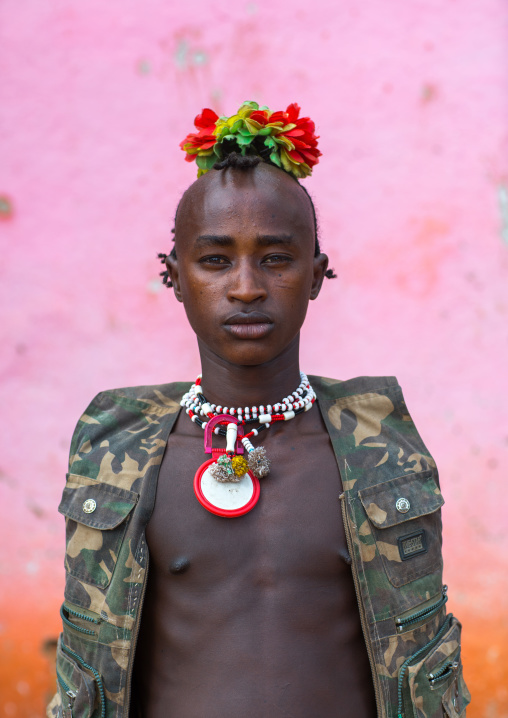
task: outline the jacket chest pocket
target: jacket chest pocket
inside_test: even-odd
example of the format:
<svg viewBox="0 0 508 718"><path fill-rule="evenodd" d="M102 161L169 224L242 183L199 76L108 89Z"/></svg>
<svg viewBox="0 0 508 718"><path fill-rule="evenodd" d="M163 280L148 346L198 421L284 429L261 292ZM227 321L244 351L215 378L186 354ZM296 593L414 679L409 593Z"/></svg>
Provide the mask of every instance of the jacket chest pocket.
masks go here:
<svg viewBox="0 0 508 718"><path fill-rule="evenodd" d="M444 500L434 478L432 470L405 475L371 487L361 490L359 496L369 520L370 528L389 580L396 588L435 571L442 566L441 551L441 521L439 509L443 505Z"/></svg>
<svg viewBox="0 0 508 718"><path fill-rule="evenodd" d="M69 574L89 584L102 588L109 586L118 556L118 552L126 530L130 514L138 499L137 493L107 484L99 483L90 484L88 479L70 476L58 509L66 518L66 546L65 567ZM87 485L78 485L86 480Z"/></svg>

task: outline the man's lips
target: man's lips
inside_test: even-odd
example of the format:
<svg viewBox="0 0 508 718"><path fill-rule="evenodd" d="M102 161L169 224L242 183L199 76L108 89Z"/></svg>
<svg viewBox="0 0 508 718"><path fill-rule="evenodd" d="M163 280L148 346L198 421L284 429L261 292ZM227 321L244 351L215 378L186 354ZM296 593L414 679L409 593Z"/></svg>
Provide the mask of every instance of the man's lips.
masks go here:
<svg viewBox="0 0 508 718"><path fill-rule="evenodd" d="M227 330L237 338L246 339L260 339L267 335L274 327L273 321L266 315L259 312L251 312L245 313L241 312L231 316L223 323Z"/></svg>

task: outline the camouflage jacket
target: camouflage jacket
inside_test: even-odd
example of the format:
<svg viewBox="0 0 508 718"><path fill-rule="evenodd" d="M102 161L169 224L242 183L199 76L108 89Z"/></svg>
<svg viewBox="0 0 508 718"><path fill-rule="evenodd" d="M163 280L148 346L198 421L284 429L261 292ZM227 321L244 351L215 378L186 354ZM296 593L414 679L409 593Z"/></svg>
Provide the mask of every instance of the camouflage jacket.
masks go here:
<svg viewBox="0 0 508 718"><path fill-rule="evenodd" d="M370 660L379 718L422 718L463 716L470 697L462 677L460 650L460 623L446 611L446 588L442 584L441 524L440 509L443 503L435 464L419 435L408 412L399 385L394 378L358 378L342 382L310 376L336 457L342 481L341 505L364 636ZM158 474L169 434L180 409L179 402L189 382L106 391L97 396L80 419L72 440L68 476L59 510L66 518L66 589L61 612L63 627L57 650L57 692L48 708L49 718L125 718L129 717L132 670L149 564L145 530L154 505Z"/></svg>

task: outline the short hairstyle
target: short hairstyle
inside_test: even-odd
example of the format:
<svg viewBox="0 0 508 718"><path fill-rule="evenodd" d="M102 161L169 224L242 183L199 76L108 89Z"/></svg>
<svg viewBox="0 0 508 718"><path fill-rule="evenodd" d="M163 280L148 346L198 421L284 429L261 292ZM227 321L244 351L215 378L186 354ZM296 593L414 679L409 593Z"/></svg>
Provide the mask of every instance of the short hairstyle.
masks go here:
<svg viewBox="0 0 508 718"><path fill-rule="evenodd" d="M230 152L223 160L219 161L213 166L212 170L221 170L229 168L245 171L251 170L266 159L256 155L242 155L236 152ZM318 226L315 208L311 197L307 190L297 179L290 175L305 193L309 199L312 210L315 240L314 256L318 256L321 252L318 234ZM157 256L164 265L168 256L176 259L176 253L174 245L169 254L160 253ZM163 284L170 289L172 285L167 268L161 274ZM328 278L337 278L333 269L327 269L324 275ZM174 236L176 224L176 219L181 200L179 201L175 215L175 225L171 231Z"/></svg>

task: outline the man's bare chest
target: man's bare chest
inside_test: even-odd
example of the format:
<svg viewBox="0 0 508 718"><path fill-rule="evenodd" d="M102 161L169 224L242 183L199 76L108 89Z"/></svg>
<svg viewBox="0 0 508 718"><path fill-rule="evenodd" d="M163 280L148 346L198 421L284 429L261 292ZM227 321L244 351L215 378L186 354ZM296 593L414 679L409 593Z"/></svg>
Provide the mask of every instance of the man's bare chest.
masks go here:
<svg viewBox="0 0 508 718"><path fill-rule="evenodd" d="M148 527L147 535L152 561L160 572L170 572L174 562L183 559L187 562L189 571L206 584L212 578L216 581L226 576L230 579L248 569L263 583L294 575L322 580L331 577L336 578L339 566L346 568L347 553L340 508L341 483L333 451L326 431L322 425L316 407L313 421L290 432L283 429L262 439L271 460L270 475L262 480L260 500L253 510L244 516L232 519L215 516L201 506L194 495L193 480L195 472L208 457L204 452L201 436L186 432L185 415L180 416L175 430L170 436L160 471L155 508Z"/></svg>

